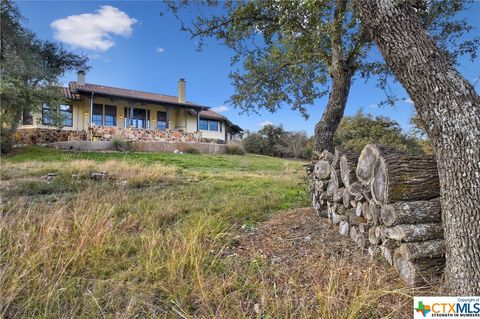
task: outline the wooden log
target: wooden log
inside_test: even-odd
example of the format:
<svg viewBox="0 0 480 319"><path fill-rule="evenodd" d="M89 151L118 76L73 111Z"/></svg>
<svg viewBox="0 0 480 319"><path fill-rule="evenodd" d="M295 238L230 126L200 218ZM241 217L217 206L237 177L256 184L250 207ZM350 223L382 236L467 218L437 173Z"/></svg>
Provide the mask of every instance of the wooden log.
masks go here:
<svg viewBox="0 0 480 319"><path fill-rule="evenodd" d="M369 202L368 213L368 217L366 217L368 221L375 225L377 225L379 221L381 208L377 204L372 201Z"/></svg>
<svg viewBox="0 0 480 319"><path fill-rule="evenodd" d="M322 204L320 200L319 201L315 195L313 195L312 202L312 204L314 211L319 217L326 218L328 217L327 208L326 206Z"/></svg>
<svg viewBox="0 0 480 319"><path fill-rule="evenodd" d="M343 200L344 188L338 188L338 189L334 191L332 198L334 202L338 203L343 202Z"/></svg>
<svg viewBox="0 0 480 319"><path fill-rule="evenodd" d="M439 198L438 198L427 201L399 202L384 206L381 210L381 218L383 223L387 226L393 226L401 224L411 224L434 223L441 223L441 206Z"/></svg>
<svg viewBox="0 0 480 319"><path fill-rule="evenodd" d="M357 202L353 199L351 200L350 201L350 205L352 208L356 208Z"/></svg>
<svg viewBox="0 0 480 319"><path fill-rule="evenodd" d="M426 224L408 224L393 226L395 227L385 228L385 237L399 241L409 242L416 241L422 241L434 239L439 239L443 238L443 229L442 224L438 223L430 223Z"/></svg>
<svg viewBox="0 0 480 319"><path fill-rule="evenodd" d="M327 150L323 150L319 155L319 160L323 160L328 162L330 164L332 162L333 158L333 154Z"/></svg>
<svg viewBox="0 0 480 319"><path fill-rule="evenodd" d="M355 242L356 240L356 239L358 232L358 227L354 225L350 225L350 236L351 240Z"/></svg>
<svg viewBox="0 0 480 319"><path fill-rule="evenodd" d="M330 169L331 173L330 174L330 179L329 179L326 191L326 193L332 195L333 197L334 192L340 187L338 171L332 167Z"/></svg>
<svg viewBox="0 0 480 319"><path fill-rule="evenodd" d="M413 260L425 258L430 258L445 257L445 249L444 240L440 239L435 240L431 240L420 242L415 242L405 243L401 244L398 250L402 257L403 258L410 261Z"/></svg>
<svg viewBox="0 0 480 319"><path fill-rule="evenodd" d="M393 260L395 268L405 283L410 286L417 286L437 280L441 277L445 266L445 258L426 258L418 259L413 261L404 259L398 249L394 254Z"/></svg>
<svg viewBox="0 0 480 319"><path fill-rule="evenodd" d="M382 242L386 240L385 232L384 230L384 226L376 226L375 229L375 236L379 238Z"/></svg>
<svg viewBox="0 0 480 319"><path fill-rule="evenodd" d="M345 236L349 236L349 225L348 221L344 220L346 221L340 221L339 226L339 231L340 235Z"/></svg>
<svg viewBox="0 0 480 319"><path fill-rule="evenodd" d="M347 187L349 187L351 182L354 182L356 179L356 173L355 173L358 161L359 154L357 152L349 150L345 150L340 158L340 173L343 184Z"/></svg>
<svg viewBox="0 0 480 319"><path fill-rule="evenodd" d="M328 184L324 181L320 180L317 180L314 182L314 186L316 190L321 191L325 191L326 189L326 185Z"/></svg>
<svg viewBox="0 0 480 319"><path fill-rule="evenodd" d="M327 202L333 202L333 194L330 194L325 191L326 192L320 193L319 198L321 200Z"/></svg>
<svg viewBox="0 0 480 319"><path fill-rule="evenodd" d="M439 180L435 157L431 156L406 154L402 152L390 150L389 151L383 150L380 156L375 163L374 174L371 185L372 200L381 205L389 204L398 201L410 201L429 200L440 196L440 192Z"/></svg>
<svg viewBox="0 0 480 319"><path fill-rule="evenodd" d="M347 188L344 188L343 195L343 199L342 197L344 207L347 208L351 207L350 206L350 203L351 197L350 193Z"/></svg>
<svg viewBox="0 0 480 319"><path fill-rule="evenodd" d="M368 247L369 243L367 238L367 234L363 233L357 233L355 237L354 243L355 242L357 246L357 247L362 248L364 249Z"/></svg>
<svg viewBox="0 0 480 319"><path fill-rule="evenodd" d="M354 182L353 183L352 182L348 188L349 191L352 196L356 196L363 193L364 187L359 184L360 183Z"/></svg>
<svg viewBox="0 0 480 319"><path fill-rule="evenodd" d="M370 225L367 223L360 223L358 226L358 231L363 234L368 234L369 228L370 230Z"/></svg>
<svg viewBox="0 0 480 319"><path fill-rule="evenodd" d="M362 151L359 156L357 165L356 170L356 175L357 179L362 185L366 186L370 186L370 183L373 178L374 170L375 165L377 160L380 155L380 151L378 145L370 144L365 146L365 147Z"/></svg>
<svg viewBox="0 0 480 319"><path fill-rule="evenodd" d="M379 246L373 245L372 247L372 245L368 247L368 256L369 254L370 258L374 258L376 256L380 254L380 250Z"/></svg>
<svg viewBox="0 0 480 319"><path fill-rule="evenodd" d="M339 169L340 161L340 159L344 151L343 147L337 146L334 151L333 157L331 165L336 169Z"/></svg>
<svg viewBox="0 0 480 319"><path fill-rule="evenodd" d="M362 209L362 216L363 216L368 220L367 216L369 213L369 203L368 201L364 201L362 204L361 211Z"/></svg>
<svg viewBox="0 0 480 319"><path fill-rule="evenodd" d="M360 217L361 215L362 217L362 204L361 202L357 202L357 204L355 210L356 215Z"/></svg>
<svg viewBox="0 0 480 319"><path fill-rule="evenodd" d="M330 178L330 172L331 166L328 161L324 160L321 160L317 162L314 168L314 173L313 173L316 178L320 180L326 180Z"/></svg>
<svg viewBox="0 0 480 319"><path fill-rule="evenodd" d="M356 226L363 223L366 223L366 219L364 217L356 215L355 209L349 209L347 210L348 220L351 226Z"/></svg>
<svg viewBox="0 0 480 319"><path fill-rule="evenodd" d="M355 199L355 201L359 202L364 200L364 196L361 192L360 194L356 195L354 199Z"/></svg>
<svg viewBox="0 0 480 319"><path fill-rule="evenodd" d="M381 241L379 236L377 236L376 229L376 227L371 227L368 231L368 239L371 245L376 245L380 244Z"/></svg>
<svg viewBox="0 0 480 319"><path fill-rule="evenodd" d="M393 266L394 262L394 253L397 248L398 248L399 244L397 241L389 239L388 239L384 241L383 241L381 247L380 245L380 250L382 255L389 265Z"/></svg>
<svg viewBox="0 0 480 319"><path fill-rule="evenodd" d="M334 210L332 208L331 219L331 220L334 225L338 225L341 221L346 221L348 218L348 216L346 215L339 214Z"/></svg>

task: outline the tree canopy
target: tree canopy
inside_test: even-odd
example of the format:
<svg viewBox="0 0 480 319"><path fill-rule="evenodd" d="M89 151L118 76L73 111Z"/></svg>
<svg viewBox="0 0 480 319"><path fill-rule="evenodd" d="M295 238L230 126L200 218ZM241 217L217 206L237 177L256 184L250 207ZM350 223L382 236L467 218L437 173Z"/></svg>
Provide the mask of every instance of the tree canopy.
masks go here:
<svg viewBox="0 0 480 319"><path fill-rule="evenodd" d="M44 102L52 106L58 105L61 101L58 79L67 71L87 68L87 58L69 52L60 45L52 42L39 40L34 33L22 26L23 18L18 8L14 3L8 0L1 0L1 31L0 72L1 77L0 88L0 93L2 104L1 116L2 138L2 147L7 142L6 138L14 132L20 121L22 114L38 110Z"/></svg>

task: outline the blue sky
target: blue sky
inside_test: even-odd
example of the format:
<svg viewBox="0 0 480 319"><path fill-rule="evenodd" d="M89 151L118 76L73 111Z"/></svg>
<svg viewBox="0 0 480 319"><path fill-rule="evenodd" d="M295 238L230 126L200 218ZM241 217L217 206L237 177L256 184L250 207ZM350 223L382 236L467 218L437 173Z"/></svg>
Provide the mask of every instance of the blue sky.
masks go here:
<svg viewBox="0 0 480 319"><path fill-rule="evenodd" d="M306 122L298 112L289 110L287 106L274 114L264 111L257 115L240 114L238 110L224 103L233 92L228 75L231 69L230 62L231 52L213 40L209 41L202 52L198 52L196 42L189 35L181 31L179 22L167 11L162 17L159 12L165 12L165 5L160 2L149 1L143 2L118 1L114 2L92 1L17 1L18 6L27 20L25 25L42 39L62 42L74 52L88 54L92 68L87 74L87 82L172 95L177 95L177 81L181 78L187 79L187 99L220 111L241 127L253 131L261 128L261 123L282 124L287 130L305 131L311 136L316 123L320 118L328 98L319 99L315 105L308 108L310 117ZM366 112L376 115L384 115L394 119L406 130L410 129L409 121L413 108L412 103L402 102L394 107L386 106L379 108L375 105L384 98L384 93L375 87L375 81L367 82L358 78L352 86L345 113L350 116L362 108ZM471 62L466 59L462 59L458 69L470 82L476 82L480 75L480 64L478 60ZM475 1L467 12L463 13L475 28L472 32L478 34L480 30L480 1ZM66 83L76 79L76 74L66 74L62 81ZM391 88L400 95L407 97L401 86L395 85ZM480 86L479 80L476 85L477 91Z"/></svg>

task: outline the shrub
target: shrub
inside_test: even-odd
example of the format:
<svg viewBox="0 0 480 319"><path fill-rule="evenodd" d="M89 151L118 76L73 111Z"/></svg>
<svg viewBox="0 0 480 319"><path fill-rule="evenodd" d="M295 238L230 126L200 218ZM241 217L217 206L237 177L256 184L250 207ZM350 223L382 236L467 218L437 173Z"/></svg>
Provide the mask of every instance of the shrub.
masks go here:
<svg viewBox="0 0 480 319"><path fill-rule="evenodd" d="M118 151L128 151L128 146L127 142L123 137L119 135L115 135L112 139L113 148Z"/></svg>
<svg viewBox="0 0 480 319"><path fill-rule="evenodd" d="M185 152L185 153L194 154L201 154L200 150L197 150L199 149L193 147L189 147Z"/></svg>
<svg viewBox="0 0 480 319"><path fill-rule="evenodd" d="M227 154L236 155L244 155L245 153L244 149L238 144L230 144L226 146L226 152Z"/></svg>

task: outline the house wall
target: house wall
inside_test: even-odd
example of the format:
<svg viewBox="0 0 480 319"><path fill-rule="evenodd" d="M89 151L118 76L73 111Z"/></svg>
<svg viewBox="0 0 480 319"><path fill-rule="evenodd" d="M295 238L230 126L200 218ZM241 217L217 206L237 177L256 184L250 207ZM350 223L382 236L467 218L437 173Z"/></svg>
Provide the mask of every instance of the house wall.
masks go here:
<svg viewBox="0 0 480 319"><path fill-rule="evenodd" d="M132 107L150 110L150 130L156 130L157 120L157 111L166 111L169 124L171 130L178 130L187 133L193 133L197 132L197 116L189 113L187 109L179 107L166 106L148 103L134 102L124 99L101 97L94 97L94 104L112 105L116 106L117 122L116 128L124 128L124 107ZM86 131L89 129L90 115L90 97L83 94L79 100L74 100L69 102L73 107L73 127L63 127L61 131L78 131ZM43 134L47 129L58 131L57 127L41 125L41 113L33 114L33 125L21 125L18 131L38 129L33 131L38 136L36 139L40 140L39 134ZM225 140L225 122L220 122L222 126L222 131L215 131L201 130L201 138L207 140ZM22 136L29 135L25 132Z"/></svg>

